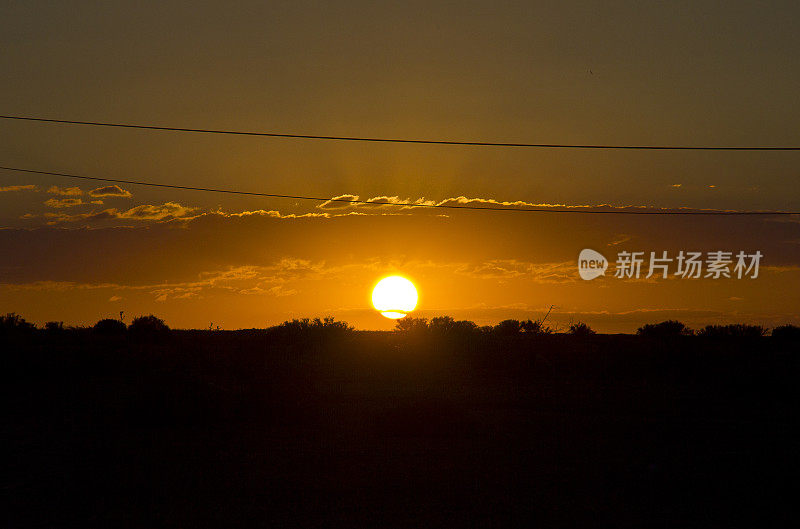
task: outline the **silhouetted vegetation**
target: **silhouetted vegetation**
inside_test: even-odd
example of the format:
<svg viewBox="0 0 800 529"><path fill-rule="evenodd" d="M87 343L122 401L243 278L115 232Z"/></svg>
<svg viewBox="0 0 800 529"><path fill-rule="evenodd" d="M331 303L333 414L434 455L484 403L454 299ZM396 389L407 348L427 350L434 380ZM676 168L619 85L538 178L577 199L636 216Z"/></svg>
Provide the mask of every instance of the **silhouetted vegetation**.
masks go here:
<svg viewBox="0 0 800 529"><path fill-rule="evenodd" d="M121 335L125 333L127 329L126 325L122 321L114 319L108 318L99 320L92 328L94 333L101 335Z"/></svg>
<svg viewBox="0 0 800 529"><path fill-rule="evenodd" d="M774 328L771 333L772 337L781 340L790 340L800 342L800 327L793 325L788 324L780 326Z"/></svg>
<svg viewBox="0 0 800 529"><path fill-rule="evenodd" d="M508 319L500 322L494 326L487 326L481 327L469 320L456 320L449 316L438 316L427 320L426 318L406 317L396 321L395 330L398 332L411 335L429 333L435 335L464 336L493 334L499 336L513 336L521 334L534 335L552 334L553 330L543 325L541 321Z"/></svg>
<svg viewBox="0 0 800 529"><path fill-rule="evenodd" d="M449 316L440 316L432 318L428 324L428 327L431 332L441 335L468 335L475 332L477 330L477 326L474 322L465 320L455 320Z"/></svg>
<svg viewBox="0 0 800 529"><path fill-rule="evenodd" d="M727 325L708 325L695 333L700 336L715 338L755 338L763 336L767 333L767 329L757 325L735 324Z"/></svg>
<svg viewBox="0 0 800 529"><path fill-rule="evenodd" d="M646 324L637 330L637 335L652 338L672 338L680 336L685 336L692 335L693 331L687 327L681 322L674 320L668 320L654 324Z"/></svg>
<svg viewBox="0 0 800 529"><path fill-rule="evenodd" d="M62 321L49 321L45 323L45 331L51 334L55 334L64 332L64 325Z"/></svg>
<svg viewBox="0 0 800 529"><path fill-rule="evenodd" d="M320 342L327 339L339 339L353 332L353 327L346 322L341 321L337 321L332 317L308 319L310 318L294 319L290 321L285 321L279 325L271 327L266 330L267 334L272 338L284 342L298 341L307 342L309 341Z"/></svg>
<svg viewBox="0 0 800 529"><path fill-rule="evenodd" d="M554 332L553 329L545 325L542 321L538 320L532 320L528 319L520 323L520 330L525 333L530 334L537 335L550 334Z"/></svg>
<svg viewBox="0 0 800 529"><path fill-rule="evenodd" d="M415 333L417 334L427 332L428 328L428 323L426 318L407 316L396 321L395 330L402 333Z"/></svg>
<svg viewBox="0 0 800 529"><path fill-rule="evenodd" d="M792 527L795 499L786 483L794 479L795 427L800 340L795 326L781 326L768 337L735 325L729 333L692 336L678 321L655 324L640 336L595 334L579 322L564 333L543 333L517 319L486 327L448 317L401 319L393 332L360 331L332 318L291 320L270 328L235 331L169 330L169 340L138 339L137 332L163 331L157 317L136 318L129 331L112 338L98 336L94 329L66 328L59 323L38 330L16 314L0 318L7 407L14 411L4 425L12 465L3 474L12 507L3 513L8 527L98 526L109 527L216 527L254 524L269 527L480 526L518 527L531 518L546 526L705 527ZM753 339L729 339L730 332L741 332ZM652 336L682 337L675 340L651 340Z"/></svg>
<svg viewBox="0 0 800 529"><path fill-rule="evenodd" d="M127 329L134 338L164 338L170 335L170 330L163 320L153 315L135 317Z"/></svg>
<svg viewBox="0 0 800 529"><path fill-rule="evenodd" d="M32 331L36 328L34 325L15 313L9 313L3 316L0 316L0 333L7 334L24 333Z"/></svg>
<svg viewBox="0 0 800 529"><path fill-rule="evenodd" d="M493 328L493 332L498 335L503 336L509 336L518 334L521 330L521 325L520 321L513 319L508 319L500 322Z"/></svg>
<svg viewBox="0 0 800 529"><path fill-rule="evenodd" d="M596 334L596 333L590 326L585 323L581 322L570 323L568 330L568 333L572 335L579 336L590 336Z"/></svg>

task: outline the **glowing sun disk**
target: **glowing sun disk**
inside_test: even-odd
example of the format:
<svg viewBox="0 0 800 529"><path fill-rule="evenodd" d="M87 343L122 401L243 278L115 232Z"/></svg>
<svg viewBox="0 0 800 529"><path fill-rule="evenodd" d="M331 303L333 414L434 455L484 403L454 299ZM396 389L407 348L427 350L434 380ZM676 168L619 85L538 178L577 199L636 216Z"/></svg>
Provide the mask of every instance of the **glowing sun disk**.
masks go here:
<svg viewBox="0 0 800 529"><path fill-rule="evenodd" d="M418 300L417 290L411 281L400 276L389 276L380 280L374 288L372 294L372 300L374 308L384 316L391 319L399 319L405 316L415 308Z"/></svg>

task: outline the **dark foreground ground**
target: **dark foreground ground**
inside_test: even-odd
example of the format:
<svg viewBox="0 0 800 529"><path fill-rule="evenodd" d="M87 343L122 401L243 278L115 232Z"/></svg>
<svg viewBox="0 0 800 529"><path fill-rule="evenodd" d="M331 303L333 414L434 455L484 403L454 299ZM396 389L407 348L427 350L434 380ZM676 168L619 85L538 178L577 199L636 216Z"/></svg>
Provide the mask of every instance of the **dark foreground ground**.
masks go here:
<svg viewBox="0 0 800 529"><path fill-rule="evenodd" d="M692 337L663 341L626 336L561 336L467 339L420 337L409 339L390 333L358 333L336 337L272 339L259 332L173 332L170 337L148 341L74 333L3 338L2 369L9 414L4 422L3 527L187 527L285 526L512 527L534 522L543 527L798 527L797 448L798 345L769 339L721 341Z"/></svg>

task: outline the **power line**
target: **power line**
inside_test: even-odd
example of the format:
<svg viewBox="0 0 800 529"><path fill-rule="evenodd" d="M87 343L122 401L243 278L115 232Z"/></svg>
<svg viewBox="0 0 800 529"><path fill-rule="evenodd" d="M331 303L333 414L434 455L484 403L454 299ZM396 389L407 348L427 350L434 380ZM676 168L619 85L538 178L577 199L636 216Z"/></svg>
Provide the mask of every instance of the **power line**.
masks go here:
<svg viewBox="0 0 800 529"><path fill-rule="evenodd" d="M773 146L676 146L654 145L613 145L591 144L549 144L466 141L411 139L297 134L270 132L242 131L133 124L53 119L27 116L0 115L0 119L51 123L165 131L264 137L363 142L472 146L545 148L558 149L594 149L617 150L673 150L696 151L800 151L800 146L777 147Z"/></svg>
<svg viewBox="0 0 800 529"><path fill-rule="evenodd" d="M760 216L785 215L800 215L800 212L780 211L746 211L692 210L684 211L678 210L656 211L616 210L589 210L554 208L520 208L504 206L493 206L487 207L464 205L440 204L426 204L406 202L380 202L354 199L318 197L299 195L288 195L215 188L209 188L120 179L115 179L12 167L0 166L0 170L14 171L32 174L46 175L85 180L174 189L274 198L345 203L378 206L392 206L414 208L427 208L498 211L552 213L607 214L640 215L692 215L725 216L745 215Z"/></svg>

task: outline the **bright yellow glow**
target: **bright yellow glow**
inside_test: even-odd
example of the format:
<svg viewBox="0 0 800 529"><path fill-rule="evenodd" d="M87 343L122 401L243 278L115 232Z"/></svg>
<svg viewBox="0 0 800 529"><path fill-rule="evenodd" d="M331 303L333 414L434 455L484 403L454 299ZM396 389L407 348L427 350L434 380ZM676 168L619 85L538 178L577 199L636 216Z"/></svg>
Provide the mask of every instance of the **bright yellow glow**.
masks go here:
<svg viewBox="0 0 800 529"><path fill-rule="evenodd" d="M372 300L374 308L384 316L391 319L399 319L405 316L415 308L417 304L418 298L417 290L411 281L400 276L389 276L379 281L372 293Z"/></svg>

